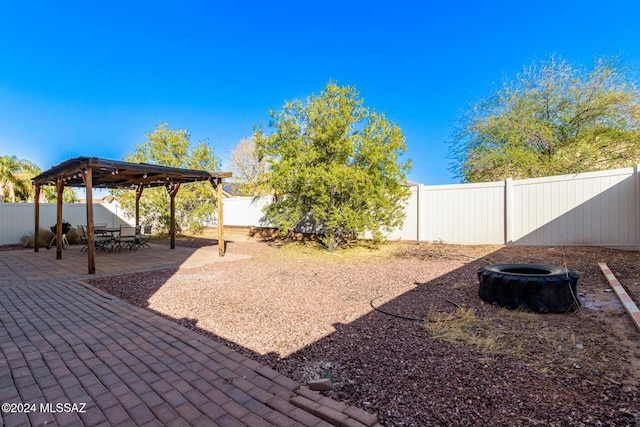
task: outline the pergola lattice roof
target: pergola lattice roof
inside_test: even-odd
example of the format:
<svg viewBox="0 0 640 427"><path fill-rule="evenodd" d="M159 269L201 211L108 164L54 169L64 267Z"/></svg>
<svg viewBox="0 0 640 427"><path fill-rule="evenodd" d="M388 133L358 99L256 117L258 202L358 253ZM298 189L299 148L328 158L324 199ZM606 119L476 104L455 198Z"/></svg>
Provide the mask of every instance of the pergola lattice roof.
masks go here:
<svg viewBox="0 0 640 427"><path fill-rule="evenodd" d="M85 187L85 183L82 175L87 168L91 167L93 176L92 181L93 188L134 188L139 186L150 187L164 186L168 183L187 183L221 178L228 178L232 176L231 172L208 171L176 168L145 163L135 163L91 157L82 156L67 160L33 178L35 185L55 185L56 179L62 177L66 186L73 187Z"/></svg>

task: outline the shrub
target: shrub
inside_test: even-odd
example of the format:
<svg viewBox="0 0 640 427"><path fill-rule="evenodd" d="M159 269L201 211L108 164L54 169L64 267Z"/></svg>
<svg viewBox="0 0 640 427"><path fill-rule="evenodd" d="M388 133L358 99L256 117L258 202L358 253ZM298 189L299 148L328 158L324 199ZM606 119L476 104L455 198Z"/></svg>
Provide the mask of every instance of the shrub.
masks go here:
<svg viewBox="0 0 640 427"><path fill-rule="evenodd" d="M38 247L46 247L51 241L53 239L54 233L48 229L40 228L38 238ZM67 241L71 244L77 244L81 243L80 233L77 229L72 227L69 232L66 233ZM22 236L21 239L21 243L22 247L27 248L34 248L34 233L29 233Z"/></svg>
<svg viewBox="0 0 640 427"><path fill-rule="evenodd" d="M38 235L38 246L43 247L47 246L53 237L54 233L47 229L40 228ZM24 248L34 248L34 232L21 236L21 243Z"/></svg>

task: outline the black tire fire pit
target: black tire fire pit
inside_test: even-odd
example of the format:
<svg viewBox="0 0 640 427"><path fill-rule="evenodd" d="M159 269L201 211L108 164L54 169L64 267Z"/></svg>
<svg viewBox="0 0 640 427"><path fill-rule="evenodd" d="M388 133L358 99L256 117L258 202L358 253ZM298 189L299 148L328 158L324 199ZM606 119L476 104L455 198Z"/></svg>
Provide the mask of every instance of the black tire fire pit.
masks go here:
<svg viewBox="0 0 640 427"><path fill-rule="evenodd" d="M483 267L478 270L478 276L480 284L479 295L483 301L511 309L521 308L540 313L562 313L574 311L580 306L578 288L579 274L563 267L537 264L502 264Z"/></svg>

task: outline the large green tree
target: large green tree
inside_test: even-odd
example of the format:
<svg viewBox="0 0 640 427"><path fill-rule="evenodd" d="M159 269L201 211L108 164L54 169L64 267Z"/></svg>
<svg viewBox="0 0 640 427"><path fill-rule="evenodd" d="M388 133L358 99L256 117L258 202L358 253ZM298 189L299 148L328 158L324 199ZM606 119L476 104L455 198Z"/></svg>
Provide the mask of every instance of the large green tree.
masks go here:
<svg viewBox="0 0 640 427"><path fill-rule="evenodd" d="M125 155L124 160L130 162L140 162L173 167L202 170L219 170L220 162L213 149L204 140L195 145L191 145L189 132L184 129L172 130L167 123L160 123L153 132L146 133L146 140L135 147L134 153ZM211 184L207 182L200 182L183 185L178 192L176 198L176 221L181 228L186 228L196 231L201 231L204 224L211 222L215 217L216 208L215 197L215 192ZM140 201L140 209L141 223L152 224L163 229L168 229L170 225L170 211L169 207L170 199L167 188L145 188ZM116 191L114 193L122 205L125 212L132 217L135 213L135 195L133 191Z"/></svg>
<svg viewBox="0 0 640 427"><path fill-rule="evenodd" d="M565 174L632 166L640 162L640 94L628 71L615 59L598 58L590 69L572 65L554 55L527 67L513 79L507 80L489 96L470 106L463 114L454 132L450 147L452 170L463 182L474 182Z"/></svg>
<svg viewBox="0 0 640 427"><path fill-rule="evenodd" d="M322 225L322 242L332 251L339 245L368 232L377 240L383 240L385 232L403 224L403 202L409 196L405 174L410 168L410 161L402 162L399 156L406 151L405 137L398 126L376 111L363 105L363 101L354 87L343 87L330 80L318 96L312 94L304 103L298 100L287 101L279 113L272 112L270 126L274 131L268 135L257 127L254 137L260 153L270 159L269 184L278 196L275 202L265 208L267 217L284 232L290 231L303 218Z"/></svg>

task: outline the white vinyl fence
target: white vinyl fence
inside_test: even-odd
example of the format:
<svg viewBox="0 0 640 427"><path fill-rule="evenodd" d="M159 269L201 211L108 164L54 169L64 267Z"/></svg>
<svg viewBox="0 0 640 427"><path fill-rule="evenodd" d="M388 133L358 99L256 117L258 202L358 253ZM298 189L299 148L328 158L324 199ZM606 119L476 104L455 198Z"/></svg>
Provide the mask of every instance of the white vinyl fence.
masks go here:
<svg viewBox="0 0 640 427"><path fill-rule="evenodd" d="M32 234L35 226L35 205L31 203L0 203L0 245L13 244L19 243L22 236ZM105 223L110 227L118 227L122 224L132 223L130 219L124 218L116 203L108 205L95 203L94 208L94 223ZM73 226L86 225L86 205L78 203L71 204L63 203L63 218ZM57 220L57 203L40 203L40 227L46 229L55 224Z"/></svg>
<svg viewBox="0 0 640 427"><path fill-rule="evenodd" d="M523 180L508 180L488 183L427 186L419 185L410 187L411 196L405 207L406 217L403 227L388 236L392 240L433 241L462 244L566 245L595 245L640 250L640 180L638 167ZM22 235L33 232L33 204L0 203L0 244L18 243ZM262 208L272 201L269 197L237 197L224 199L224 224L228 226L266 226ZM131 221L117 211L117 206L104 206L97 203L94 207L94 220L114 226ZM86 223L85 204L65 204L63 210L65 219L73 225ZM47 227L55 223L56 204L41 204L41 227Z"/></svg>
<svg viewBox="0 0 640 427"><path fill-rule="evenodd" d="M269 225L264 218L263 208L269 204L272 200L271 196L265 196L261 197L232 197L223 199L223 223L227 226L267 226Z"/></svg>
<svg viewBox="0 0 640 427"><path fill-rule="evenodd" d="M403 227L388 236L390 240L436 241L460 244L477 244L554 245L595 245L640 250L640 233L638 225L640 221L640 180L637 167L631 168L521 180L511 180L483 183L427 186L421 185L410 187L411 195L405 207L406 217ZM261 198L231 198L224 201L224 225L264 226L261 208L270 201Z"/></svg>

